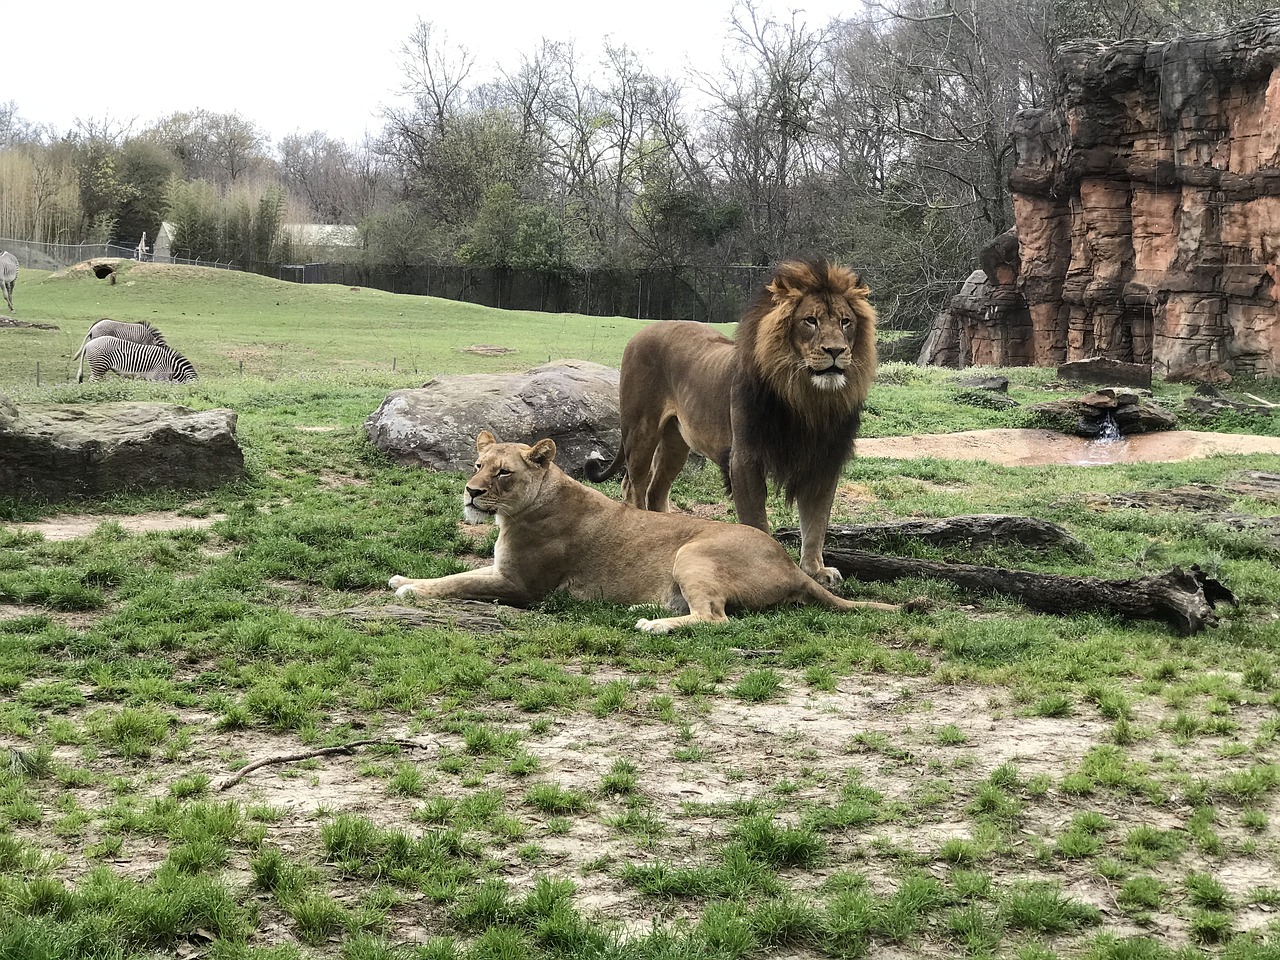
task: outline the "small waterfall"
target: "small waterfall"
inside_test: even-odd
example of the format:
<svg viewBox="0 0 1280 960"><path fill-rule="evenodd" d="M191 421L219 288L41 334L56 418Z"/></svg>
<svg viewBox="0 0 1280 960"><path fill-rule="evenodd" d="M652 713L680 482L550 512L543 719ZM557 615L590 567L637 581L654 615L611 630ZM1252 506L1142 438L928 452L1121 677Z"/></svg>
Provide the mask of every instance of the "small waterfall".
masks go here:
<svg viewBox="0 0 1280 960"><path fill-rule="evenodd" d="M1093 442L1100 444L1109 444L1119 442L1123 440L1122 435L1113 415L1108 411L1101 422L1099 432L1096 438Z"/></svg>
<svg viewBox="0 0 1280 960"><path fill-rule="evenodd" d="M1107 412L1103 418L1096 438L1089 440L1084 446L1084 454L1081 460L1077 461L1080 465L1100 465L1122 461L1127 443L1111 413Z"/></svg>

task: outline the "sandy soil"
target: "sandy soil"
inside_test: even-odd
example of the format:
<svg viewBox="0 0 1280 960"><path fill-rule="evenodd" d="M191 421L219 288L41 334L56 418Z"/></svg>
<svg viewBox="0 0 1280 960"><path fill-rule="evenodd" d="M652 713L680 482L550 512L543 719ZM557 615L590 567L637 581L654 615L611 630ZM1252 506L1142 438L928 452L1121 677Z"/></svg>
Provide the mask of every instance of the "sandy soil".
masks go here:
<svg viewBox="0 0 1280 960"><path fill-rule="evenodd" d="M1172 462L1221 454L1280 453L1280 438L1195 431L1170 431L1137 435L1112 443L1100 443L1047 430L1027 429L994 429L953 433L884 438L866 438L857 440L857 452L860 457L909 459L923 457L944 459L983 460L1002 466L1075 465L1096 465L1147 462Z"/></svg>
<svg viewBox="0 0 1280 960"><path fill-rule="evenodd" d="M193 528L204 528L223 518L224 514L214 514L204 517L185 516L173 511L158 511L133 516L111 515L62 515L42 521L4 524L5 529L16 531L31 531L41 533L48 541L64 541L89 536L104 522L116 522L128 533L132 534Z"/></svg>

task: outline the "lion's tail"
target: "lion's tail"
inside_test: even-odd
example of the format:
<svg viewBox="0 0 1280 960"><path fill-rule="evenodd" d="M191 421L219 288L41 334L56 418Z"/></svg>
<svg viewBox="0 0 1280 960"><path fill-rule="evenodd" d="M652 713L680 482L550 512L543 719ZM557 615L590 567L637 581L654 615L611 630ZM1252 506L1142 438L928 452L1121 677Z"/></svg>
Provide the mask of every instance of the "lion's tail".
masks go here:
<svg viewBox="0 0 1280 960"><path fill-rule="evenodd" d="M625 451L623 446L620 442L613 460L606 464L604 457L597 451L593 451L588 457L584 466L584 474L592 483L599 483L611 479L621 471L625 462Z"/></svg>

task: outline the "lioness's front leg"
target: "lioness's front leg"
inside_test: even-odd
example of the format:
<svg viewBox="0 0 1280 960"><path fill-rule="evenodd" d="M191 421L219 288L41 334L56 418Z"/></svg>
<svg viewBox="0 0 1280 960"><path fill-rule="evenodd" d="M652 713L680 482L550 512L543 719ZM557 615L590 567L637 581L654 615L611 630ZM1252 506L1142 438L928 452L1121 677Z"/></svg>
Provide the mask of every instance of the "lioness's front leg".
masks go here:
<svg viewBox="0 0 1280 960"><path fill-rule="evenodd" d="M490 600L521 605L527 604L536 598L529 597L524 589L500 573L496 567L490 566L443 577L426 579L413 579L394 575L389 581L389 586L394 589L398 598L404 599L412 596L425 599L457 599Z"/></svg>
<svg viewBox="0 0 1280 960"><path fill-rule="evenodd" d="M824 586L832 589L843 580L842 574L835 568L824 565L823 549L838 477L833 479L829 484L820 484L808 491L800 491L797 496L797 507L801 537L801 551L800 566L802 570Z"/></svg>

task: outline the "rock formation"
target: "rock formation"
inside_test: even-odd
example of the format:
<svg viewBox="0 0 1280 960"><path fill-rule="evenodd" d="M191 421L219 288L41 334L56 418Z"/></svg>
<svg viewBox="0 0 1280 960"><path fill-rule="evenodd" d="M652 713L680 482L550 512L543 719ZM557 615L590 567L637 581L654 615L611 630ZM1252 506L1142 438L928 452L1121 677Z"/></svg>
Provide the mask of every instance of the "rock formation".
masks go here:
<svg viewBox="0 0 1280 960"><path fill-rule="evenodd" d="M208 489L240 479L244 473L243 454L235 438L236 413L225 409L198 411L170 403L120 402L75 405L47 404L13 404L0 395L0 494L50 501L160 488Z"/></svg>
<svg viewBox="0 0 1280 960"><path fill-rule="evenodd" d="M486 374L437 377L419 388L393 391L365 421L365 431L376 447L402 463L446 471L471 472L475 461L475 439L480 430L488 430L502 440L531 443L548 436L557 442L557 465L577 477L592 450L614 451L620 441L617 369L581 360L565 360L528 370L522 374Z"/></svg>
<svg viewBox="0 0 1280 960"><path fill-rule="evenodd" d="M1062 100L1050 109L1022 111L1013 130L1018 159L1011 175L1018 254L1010 259L1005 248L984 252L985 299L968 301L957 320L939 321L920 362L992 363L1050 365L1092 357L1148 364L1160 376L1211 363L1233 374L1280 376L1280 12L1270 12L1227 31L1155 43L1078 41L1061 47L1057 62ZM950 340L938 330L949 322L960 331Z"/></svg>

